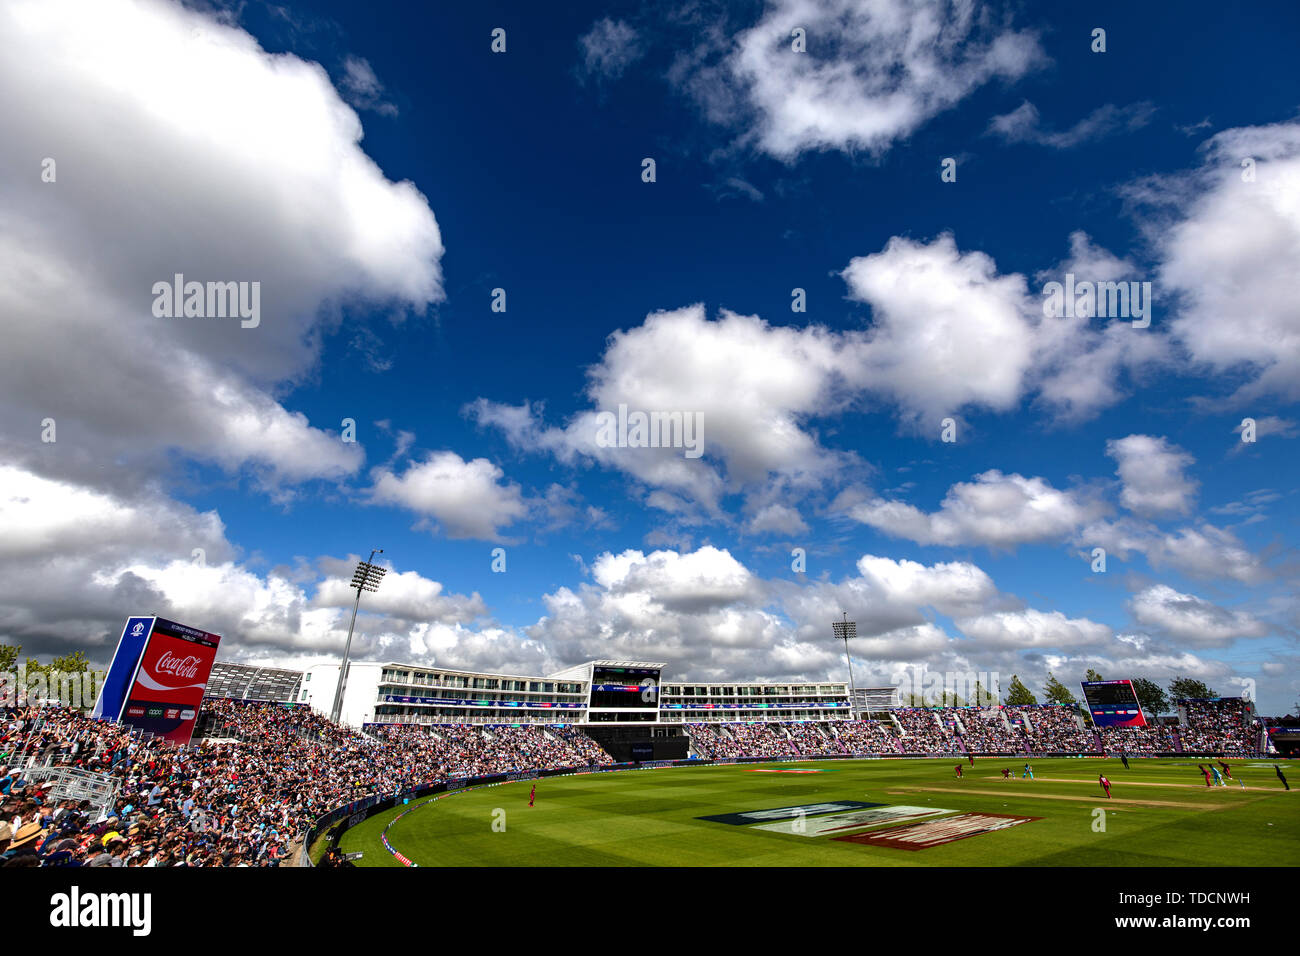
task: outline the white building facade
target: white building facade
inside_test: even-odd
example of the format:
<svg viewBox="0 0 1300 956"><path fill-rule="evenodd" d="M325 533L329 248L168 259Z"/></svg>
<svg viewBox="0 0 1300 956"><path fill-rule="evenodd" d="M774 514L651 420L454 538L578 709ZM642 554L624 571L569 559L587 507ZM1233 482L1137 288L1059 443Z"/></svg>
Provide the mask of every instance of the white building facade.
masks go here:
<svg viewBox="0 0 1300 956"><path fill-rule="evenodd" d="M521 676L390 662L350 662L340 720L352 728L373 724L583 724L613 726L656 725L714 721L773 721L850 719L854 716L847 683L830 681L696 682L662 682L663 662L594 660L545 676ZM339 670L338 664L323 664L304 670L297 701L326 716L332 711Z"/></svg>

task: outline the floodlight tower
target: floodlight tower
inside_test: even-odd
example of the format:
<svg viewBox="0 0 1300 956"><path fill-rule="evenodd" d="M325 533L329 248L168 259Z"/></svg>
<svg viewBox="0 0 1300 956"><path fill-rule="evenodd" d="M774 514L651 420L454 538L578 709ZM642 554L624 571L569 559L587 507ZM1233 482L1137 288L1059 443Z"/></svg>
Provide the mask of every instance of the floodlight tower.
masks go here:
<svg viewBox="0 0 1300 956"><path fill-rule="evenodd" d="M846 662L848 666L850 693L850 717L854 716L855 698L855 690L848 641L856 638L856 622L847 621L847 612L843 612L844 621L832 623L834 638L843 640L845 644Z"/></svg>
<svg viewBox="0 0 1300 956"><path fill-rule="evenodd" d="M337 724L340 720L341 711L349 663L350 648L362 591L376 591L387 569L372 564L375 554L383 553L383 549L373 549L367 561L359 562L355 570L351 585L356 588L357 593L347 639L345 646L330 719Z"/></svg>

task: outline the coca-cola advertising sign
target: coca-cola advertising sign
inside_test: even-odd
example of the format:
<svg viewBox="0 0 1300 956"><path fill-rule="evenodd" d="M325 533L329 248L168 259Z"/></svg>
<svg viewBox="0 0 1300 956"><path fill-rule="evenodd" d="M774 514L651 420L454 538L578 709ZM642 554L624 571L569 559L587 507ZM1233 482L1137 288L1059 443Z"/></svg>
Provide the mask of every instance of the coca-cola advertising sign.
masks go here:
<svg viewBox="0 0 1300 956"><path fill-rule="evenodd" d="M192 654L183 656L173 654L169 651L165 651L156 663L156 672L161 675L165 675L178 680L194 680L198 672L201 660L200 656Z"/></svg>
<svg viewBox="0 0 1300 956"><path fill-rule="evenodd" d="M122 710L121 721L177 743L187 744L192 736L199 706L203 696L220 639L217 635L159 619L142 654Z"/></svg>

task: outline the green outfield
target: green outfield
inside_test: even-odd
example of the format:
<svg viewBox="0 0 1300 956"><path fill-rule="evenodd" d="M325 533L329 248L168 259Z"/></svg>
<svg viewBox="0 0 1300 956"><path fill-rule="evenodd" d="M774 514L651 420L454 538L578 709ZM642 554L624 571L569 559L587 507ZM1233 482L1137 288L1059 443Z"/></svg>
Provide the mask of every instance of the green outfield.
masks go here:
<svg viewBox="0 0 1300 956"><path fill-rule="evenodd" d="M957 780L954 760L866 760L683 767L545 778L453 793L409 811L387 834L393 847L421 866L1285 866L1300 863L1300 794L1284 791L1268 761L1232 760L1228 787L1206 789L1195 759L1139 760L1128 771L1115 759L1045 759L1032 761L1035 779L1022 779L1023 759L980 758ZM406 807L376 815L343 835L342 850L365 853L357 865L402 866L382 845L381 832ZM1111 780L1113 799L1106 799L1096 779L1101 772ZM1002 778L1003 767L1014 769L1014 779ZM1300 767L1287 775L1300 784ZM535 782L536 805L527 806Z"/></svg>

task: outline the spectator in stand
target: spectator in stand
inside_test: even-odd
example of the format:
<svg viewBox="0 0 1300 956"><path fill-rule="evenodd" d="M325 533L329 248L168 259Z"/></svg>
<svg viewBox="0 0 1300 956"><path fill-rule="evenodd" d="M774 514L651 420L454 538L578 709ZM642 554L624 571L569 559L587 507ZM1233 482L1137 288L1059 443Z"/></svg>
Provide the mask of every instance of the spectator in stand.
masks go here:
<svg viewBox="0 0 1300 956"><path fill-rule="evenodd" d="M961 753L961 748L954 729L942 721L942 710L935 708L900 708L892 712L903 728L901 740L903 751L910 753Z"/></svg>
<svg viewBox="0 0 1300 956"><path fill-rule="evenodd" d="M95 814L89 802L54 801L44 787L24 787L20 773L9 773L9 792L0 799L5 865L196 866L277 866L315 820L333 808L371 795L393 794L461 774L606 764L612 759L576 728L539 726L426 728L418 725L381 727L364 734L342 728L306 709L281 705L205 699L200 716L222 737L181 748L110 722L93 720L78 710L55 708L11 708L3 714L0 752L27 753L39 766L72 767L116 779L120 788L117 801Z"/></svg>
<svg viewBox="0 0 1300 956"><path fill-rule="evenodd" d="M1097 728L1097 732L1101 737L1104 749L1108 753L1120 752L1124 754L1131 752L1151 754L1176 752L1176 748L1171 731L1162 725L1139 727L1115 727Z"/></svg>
<svg viewBox="0 0 1300 956"><path fill-rule="evenodd" d="M1240 756L1259 753L1260 724L1251 716L1249 703L1242 698L1222 698L1211 700L1188 700L1179 702L1185 710L1188 721L1178 729L1184 751L1195 753L1221 753Z"/></svg>
<svg viewBox="0 0 1300 956"><path fill-rule="evenodd" d="M1083 728L1078 710L1072 706L1052 705L1015 708L1023 719L1027 719L1030 729L1027 733L1033 753L1041 754L1056 753L1097 753L1096 740L1091 731Z"/></svg>
<svg viewBox="0 0 1300 956"><path fill-rule="evenodd" d="M829 727L844 753L855 755L896 754L900 751L900 739L891 723L872 720L842 720L830 723Z"/></svg>

